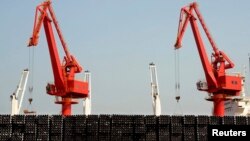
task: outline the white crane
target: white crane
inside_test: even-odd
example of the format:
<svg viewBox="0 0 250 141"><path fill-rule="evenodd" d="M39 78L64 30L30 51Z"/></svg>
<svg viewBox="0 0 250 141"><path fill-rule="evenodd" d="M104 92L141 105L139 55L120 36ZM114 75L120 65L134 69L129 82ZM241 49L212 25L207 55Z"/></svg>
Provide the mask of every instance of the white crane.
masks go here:
<svg viewBox="0 0 250 141"><path fill-rule="evenodd" d="M10 96L11 98L11 103L12 107L11 114L12 115L20 114L20 110L22 106L22 102L23 100L24 94L26 87L27 82L29 73L29 70L28 69L24 69L21 76L21 79L18 86L17 87L17 88L14 93Z"/></svg>
<svg viewBox="0 0 250 141"><path fill-rule="evenodd" d="M154 115L159 116L161 115L161 106L159 93L159 89L157 76L156 67L154 63L150 63L149 66L150 71L151 85L151 93L153 105L152 104L153 108Z"/></svg>
<svg viewBox="0 0 250 141"><path fill-rule="evenodd" d="M88 82L89 86L88 84L89 88L88 87L89 91L88 97L84 98L83 106L84 108L84 114L86 115L90 115L91 113L91 90L92 92L91 87L91 73L89 71L85 71L84 74L84 81L87 82Z"/></svg>

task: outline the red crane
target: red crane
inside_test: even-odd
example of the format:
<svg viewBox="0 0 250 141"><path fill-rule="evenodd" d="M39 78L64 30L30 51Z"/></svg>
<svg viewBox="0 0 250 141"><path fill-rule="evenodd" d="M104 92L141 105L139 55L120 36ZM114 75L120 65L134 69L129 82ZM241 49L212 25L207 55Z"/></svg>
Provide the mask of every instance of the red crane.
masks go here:
<svg viewBox="0 0 250 141"><path fill-rule="evenodd" d="M57 97L61 97L61 100L54 103L58 104L62 104L62 115L71 115L71 105L78 103L72 100L75 98L84 98L88 96L88 83L83 81L75 80L75 74L81 72L82 68L75 58L75 57L71 55L69 51L66 43L64 39L51 4L51 0L47 0L42 3L36 7L35 19L32 36L29 41L28 47L35 46L38 44L39 33L43 24L48 46L54 77L54 84L49 83L46 87L47 94L53 95ZM54 35L52 25L51 23L53 23L58 35L64 51L65 55L61 63Z"/></svg>
<svg viewBox="0 0 250 141"><path fill-rule="evenodd" d="M227 75L226 70L234 67L233 63L226 54L218 49L211 35L208 30L207 26L206 26L201 14L200 14L197 3L194 2L189 5L182 8L181 9L179 23L177 38L175 45L175 49L181 48L181 44L183 36L187 28L188 21L190 23L191 27L197 47L198 52L201 60L206 79L206 82L197 82L197 86L198 90L207 92L211 94L209 100L213 101L214 105L214 109L213 114L216 116L224 116L224 101L228 99L231 96L237 96L240 94L242 81L240 75ZM198 19L212 47L213 51L211 58L211 63L209 60L206 52L204 43L202 39L201 34L198 27L197 21Z"/></svg>

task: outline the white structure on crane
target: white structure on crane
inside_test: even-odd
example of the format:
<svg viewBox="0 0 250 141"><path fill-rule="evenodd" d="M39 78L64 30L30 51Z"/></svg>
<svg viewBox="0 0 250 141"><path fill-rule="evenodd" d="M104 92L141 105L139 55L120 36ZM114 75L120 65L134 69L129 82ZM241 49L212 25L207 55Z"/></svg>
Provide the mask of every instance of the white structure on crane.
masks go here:
<svg viewBox="0 0 250 141"><path fill-rule="evenodd" d="M161 106L159 92L158 81L157 76L156 67L154 63L150 63L149 66L150 71L151 85L151 90L152 102L154 103L152 103L154 115L159 116L161 115Z"/></svg>
<svg viewBox="0 0 250 141"><path fill-rule="evenodd" d="M89 92L88 97L84 98L83 104L84 110L84 114L86 115L90 115L91 113L91 90L92 92L91 87L91 74L88 70L84 72L84 80L86 83L87 81L89 85L88 86Z"/></svg>
<svg viewBox="0 0 250 141"><path fill-rule="evenodd" d="M231 100L228 100L224 102L225 108L225 115L230 116L250 116L250 98L246 96L245 89L245 72L244 75L240 76L242 77L242 88L240 96L236 96L231 98ZM239 73L238 75L240 75Z"/></svg>
<svg viewBox="0 0 250 141"><path fill-rule="evenodd" d="M18 86L17 87L16 91L10 96L11 98L11 103L12 107L11 114L12 115L20 114L20 110L22 106L22 102L23 100L24 94L26 87L27 82L29 73L29 71L30 70L27 69L23 70L21 77L21 79Z"/></svg>

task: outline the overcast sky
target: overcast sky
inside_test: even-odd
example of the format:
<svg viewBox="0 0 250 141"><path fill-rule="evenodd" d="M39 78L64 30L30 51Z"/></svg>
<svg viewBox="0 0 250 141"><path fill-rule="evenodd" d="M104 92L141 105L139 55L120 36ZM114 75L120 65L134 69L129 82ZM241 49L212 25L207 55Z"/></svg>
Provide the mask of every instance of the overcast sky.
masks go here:
<svg viewBox="0 0 250 141"><path fill-rule="evenodd" d="M207 94L196 89L196 81L205 77L204 75L192 33L189 25L183 40L183 46L180 50L180 90L181 98L179 104L176 103L175 96L175 63L174 59L175 51L173 46L175 42L177 32L180 8L188 4L193 1L187 0L76 0L72 1L66 0L54 0L52 4L65 39L68 45L71 54L75 56L83 68L90 71L92 76L92 114L142 114L144 115L153 114L150 92L150 80L149 63L154 62L157 68L162 109L162 114L173 114L177 113L198 115L199 114L211 115L212 107L212 103L204 100ZM11 111L11 105L10 96L15 90L20 79L22 70L29 67L29 54L32 50L26 47L33 28L35 8L43 0L2 0L0 6L0 45L1 49L0 54L2 64L0 68L0 92L1 96L0 101L0 114L9 114ZM250 53L250 0L244 0L239 1L231 0L199 0L199 8L212 35L220 50L224 51L231 59L235 64L235 68L229 72L242 72L244 64L247 69L247 89L249 86L248 54ZM42 28L38 45L34 50L34 64L33 68L29 68L32 72L29 81L28 87L33 86L34 89L32 93L26 90L23 108L31 108L28 104L28 98L33 96L32 110L36 110L38 114L59 114L62 106L54 104L54 97L47 95L45 89L47 82L53 82L53 77L46 39ZM83 114L82 99L78 105L74 105L72 114ZM210 56L211 46L207 43L207 38L203 36L209 56ZM80 73L77 77L83 79L83 73ZM60 56L63 57L64 53L60 51ZM58 41L58 48L62 49ZM30 81L31 77L33 80L33 85Z"/></svg>

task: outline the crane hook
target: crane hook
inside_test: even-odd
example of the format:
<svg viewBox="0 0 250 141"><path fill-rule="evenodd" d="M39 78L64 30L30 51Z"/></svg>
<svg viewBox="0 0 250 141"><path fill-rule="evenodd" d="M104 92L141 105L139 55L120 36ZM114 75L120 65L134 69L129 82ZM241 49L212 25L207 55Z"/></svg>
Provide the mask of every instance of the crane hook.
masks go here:
<svg viewBox="0 0 250 141"><path fill-rule="evenodd" d="M176 96L175 98L178 103L180 99L180 96Z"/></svg>
<svg viewBox="0 0 250 141"><path fill-rule="evenodd" d="M30 106L31 104L33 100L34 99L30 98L28 99Z"/></svg>

